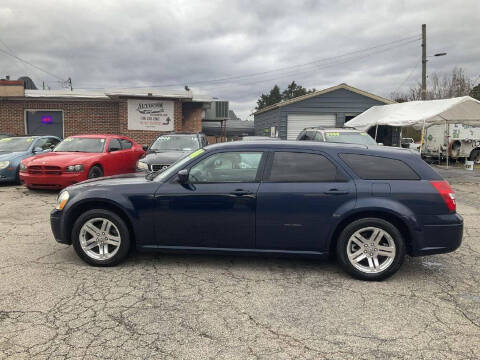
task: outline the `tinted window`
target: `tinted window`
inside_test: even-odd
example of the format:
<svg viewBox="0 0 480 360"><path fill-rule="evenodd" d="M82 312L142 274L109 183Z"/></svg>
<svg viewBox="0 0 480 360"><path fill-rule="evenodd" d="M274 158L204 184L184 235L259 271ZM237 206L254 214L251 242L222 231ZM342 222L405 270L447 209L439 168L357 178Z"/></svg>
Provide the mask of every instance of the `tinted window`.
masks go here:
<svg viewBox="0 0 480 360"><path fill-rule="evenodd" d="M78 152L99 153L103 152L105 142L105 138L97 138L69 137L62 141L54 150L54 152Z"/></svg>
<svg viewBox="0 0 480 360"><path fill-rule="evenodd" d="M342 175L338 173L336 166L332 162L322 155L306 153L284 152L275 152L270 174L266 179L273 182L327 182L344 181L345 179Z"/></svg>
<svg viewBox="0 0 480 360"><path fill-rule="evenodd" d="M227 152L215 154L201 161L190 169L189 181L193 183L235 182L252 182L256 180L256 176L262 155L262 152Z"/></svg>
<svg viewBox="0 0 480 360"><path fill-rule="evenodd" d="M130 149L132 146L133 145L131 141L124 139L119 139L120 142L123 150L128 149Z"/></svg>
<svg viewBox="0 0 480 360"><path fill-rule="evenodd" d="M376 156L353 154L341 154L339 155L360 178L371 180L418 180L419 176L406 164L403 161L399 160Z"/></svg>
<svg viewBox="0 0 480 360"><path fill-rule="evenodd" d="M115 138L112 138L109 143L109 150L110 152L115 151L121 150L122 148L119 139Z"/></svg>

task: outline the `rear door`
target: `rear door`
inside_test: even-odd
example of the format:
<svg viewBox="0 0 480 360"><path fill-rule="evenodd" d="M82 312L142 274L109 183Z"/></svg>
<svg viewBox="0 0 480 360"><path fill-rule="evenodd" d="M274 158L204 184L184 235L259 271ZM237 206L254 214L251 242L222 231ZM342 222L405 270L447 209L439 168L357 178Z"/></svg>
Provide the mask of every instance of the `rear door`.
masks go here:
<svg viewBox="0 0 480 360"><path fill-rule="evenodd" d="M356 195L354 182L344 171L333 163L325 154L312 152L278 151L270 154L265 173L257 195L256 238L256 248L264 249L300 251L326 251L328 237L334 222L334 215L339 208L354 208Z"/></svg>
<svg viewBox="0 0 480 360"><path fill-rule="evenodd" d="M121 143L118 138L110 138L108 146L108 161L105 166L108 171L105 175L111 175L124 173L128 172L127 167L125 153L122 149Z"/></svg>
<svg viewBox="0 0 480 360"><path fill-rule="evenodd" d="M135 172L136 170L136 163L138 159L140 156L140 152L137 152L133 146L133 143L129 140L124 138L120 138L119 141L121 143L122 149L123 154L124 152L125 160L125 171L128 172Z"/></svg>

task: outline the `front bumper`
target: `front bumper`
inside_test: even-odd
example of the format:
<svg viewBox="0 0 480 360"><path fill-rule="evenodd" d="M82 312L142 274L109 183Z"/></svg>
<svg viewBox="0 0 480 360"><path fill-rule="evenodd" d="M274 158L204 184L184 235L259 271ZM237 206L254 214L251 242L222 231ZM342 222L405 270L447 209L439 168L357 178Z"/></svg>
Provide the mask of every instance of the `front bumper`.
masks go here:
<svg viewBox="0 0 480 360"><path fill-rule="evenodd" d="M415 256L421 256L445 253L452 252L459 248L462 242L463 234L463 219L459 214L455 213L453 214L443 215L438 217L437 221L429 221L421 226L421 231L416 232L416 238L411 247L411 251L410 255Z"/></svg>
<svg viewBox="0 0 480 360"><path fill-rule="evenodd" d="M69 236L65 236L63 229L66 229L63 225L64 220L63 213L62 211L59 211L55 209L51 212L50 217L50 221L51 227L55 240L60 243L65 244L71 245L71 241Z"/></svg>
<svg viewBox="0 0 480 360"><path fill-rule="evenodd" d="M17 169L13 167L10 166L6 168L0 170L0 182L9 182L16 181L16 179Z"/></svg>
<svg viewBox="0 0 480 360"><path fill-rule="evenodd" d="M59 175L41 174L30 174L26 172L20 172L20 181L25 185L30 188L43 189L62 189L68 186L78 183L87 179L87 175L85 172L79 173L63 173Z"/></svg>

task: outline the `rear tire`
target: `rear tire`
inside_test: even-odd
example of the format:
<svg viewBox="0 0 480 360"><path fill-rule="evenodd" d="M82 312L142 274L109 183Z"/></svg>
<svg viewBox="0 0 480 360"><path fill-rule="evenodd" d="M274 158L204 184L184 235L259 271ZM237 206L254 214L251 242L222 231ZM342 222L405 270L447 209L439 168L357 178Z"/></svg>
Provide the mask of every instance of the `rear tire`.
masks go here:
<svg viewBox="0 0 480 360"><path fill-rule="evenodd" d="M98 165L95 165L91 167L88 174L88 179L103 177L103 172L102 168Z"/></svg>
<svg viewBox="0 0 480 360"><path fill-rule="evenodd" d="M474 161L475 164L480 164L480 149L474 149L470 154L469 158L467 159L470 161Z"/></svg>
<svg viewBox="0 0 480 360"><path fill-rule="evenodd" d="M126 224L118 215L113 212L102 209L95 209L84 212L75 222L72 232L72 243L75 250L79 257L87 263L94 266L113 266L118 264L124 260L127 256L130 248L130 235Z"/></svg>
<svg viewBox="0 0 480 360"><path fill-rule="evenodd" d="M399 230L391 223L382 219L376 218L365 218L354 221L345 227L338 238L336 250L338 260L343 269L352 276L360 280L375 281L383 280L393 275L399 269L403 262L406 251L404 240Z"/></svg>

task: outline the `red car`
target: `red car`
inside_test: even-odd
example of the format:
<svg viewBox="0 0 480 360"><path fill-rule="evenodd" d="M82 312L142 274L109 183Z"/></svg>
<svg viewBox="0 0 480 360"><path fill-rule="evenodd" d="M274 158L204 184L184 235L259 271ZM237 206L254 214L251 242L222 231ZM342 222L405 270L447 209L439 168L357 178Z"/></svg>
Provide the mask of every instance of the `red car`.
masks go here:
<svg viewBox="0 0 480 360"><path fill-rule="evenodd" d="M144 153L143 147L127 137L115 135L80 135L67 138L57 145L53 151L33 156L22 160L20 167L20 181L29 188L60 189L87 179L126 173L136 172L136 162Z"/></svg>

